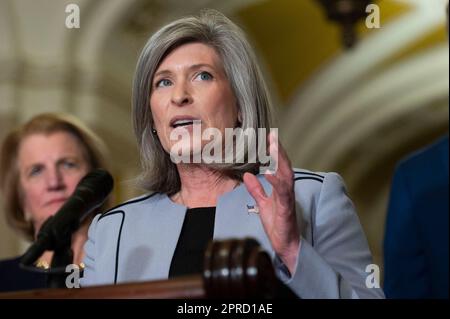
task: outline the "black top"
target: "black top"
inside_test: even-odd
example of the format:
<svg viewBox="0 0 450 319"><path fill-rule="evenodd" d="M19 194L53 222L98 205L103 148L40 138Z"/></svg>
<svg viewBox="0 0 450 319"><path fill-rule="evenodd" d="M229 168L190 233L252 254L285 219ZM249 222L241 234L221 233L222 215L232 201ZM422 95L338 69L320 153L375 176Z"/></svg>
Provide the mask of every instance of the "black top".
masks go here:
<svg viewBox="0 0 450 319"><path fill-rule="evenodd" d="M0 292L27 290L46 288L47 276L45 273L39 272L34 272L26 270L20 268L19 263L22 256L11 259L5 260L0 261Z"/></svg>
<svg viewBox="0 0 450 319"><path fill-rule="evenodd" d="M178 276L198 273L202 273L203 269L203 263L204 255L208 242L213 238L215 214L215 207L202 207L198 208L192 208L187 210L185 218L171 264L168 278Z"/></svg>

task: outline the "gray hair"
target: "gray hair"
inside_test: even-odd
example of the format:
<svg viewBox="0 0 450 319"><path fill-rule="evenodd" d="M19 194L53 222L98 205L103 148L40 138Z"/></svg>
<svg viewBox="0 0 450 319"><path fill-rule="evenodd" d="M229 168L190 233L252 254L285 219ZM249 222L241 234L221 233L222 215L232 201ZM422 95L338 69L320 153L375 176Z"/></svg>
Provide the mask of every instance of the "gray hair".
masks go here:
<svg viewBox="0 0 450 319"><path fill-rule="evenodd" d="M173 194L180 190L180 180L176 166L171 160L169 155L163 148L157 136L152 134L153 120L149 103L151 94L153 77L160 63L170 52L181 45L192 42L199 42L210 46L216 50L222 60L225 72L235 96L241 115L241 126L243 130L262 128L269 129L271 122L270 110L271 104L268 92L261 72L256 61L256 57L242 30L225 16L216 10L207 9L201 11L198 16L188 16L175 21L159 29L148 41L142 51L137 63L133 86L132 107L132 112L134 131L140 151L142 170L141 179L141 185L144 189L169 194ZM241 181L245 172L257 172L259 166L258 159L255 163L238 163L214 165L209 166L225 175Z"/></svg>

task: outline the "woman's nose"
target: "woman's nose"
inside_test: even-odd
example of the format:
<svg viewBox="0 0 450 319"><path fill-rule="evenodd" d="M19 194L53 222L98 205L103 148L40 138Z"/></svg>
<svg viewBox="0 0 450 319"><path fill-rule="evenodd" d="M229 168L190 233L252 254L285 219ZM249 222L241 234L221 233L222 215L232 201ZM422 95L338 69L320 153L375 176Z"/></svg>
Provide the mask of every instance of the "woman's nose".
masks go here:
<svg viewBox="0 0 450 319"><path fill-rule="evenodd" d="M172 103L178 106L184 106L192 103L193 100L188 87L184 82L179 83L175 84L172 93Z"/></svg>
<svg viewBox="0 0 450 319"><path fill-rule="evenodd" d="M47 185L49 190L60 190L65 188L65 185L63 175L61 171L57 168L54 169L50 170L49 171L47 177Z"/></svg>

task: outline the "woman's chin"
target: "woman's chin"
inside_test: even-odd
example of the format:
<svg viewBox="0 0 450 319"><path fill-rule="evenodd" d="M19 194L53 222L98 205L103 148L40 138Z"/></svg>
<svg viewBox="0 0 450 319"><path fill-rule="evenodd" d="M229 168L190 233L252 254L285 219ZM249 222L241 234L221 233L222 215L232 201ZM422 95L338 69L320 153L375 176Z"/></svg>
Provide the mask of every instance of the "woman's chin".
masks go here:
<svg viewBox="0 0 450 319"><path fill-rule="evenodd" d="M180 163L184 164L201 163L202 155L202 144L191 145L188 141L188 143L179 143L172 145L169 151L170 156L172 160L175 164L180 164Z"/></svg>

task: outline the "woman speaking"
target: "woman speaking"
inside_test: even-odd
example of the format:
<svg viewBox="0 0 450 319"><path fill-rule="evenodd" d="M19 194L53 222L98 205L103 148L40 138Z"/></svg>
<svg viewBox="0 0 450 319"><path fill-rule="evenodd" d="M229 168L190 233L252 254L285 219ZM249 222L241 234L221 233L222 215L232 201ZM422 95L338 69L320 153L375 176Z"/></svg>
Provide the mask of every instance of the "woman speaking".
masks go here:
<svg viewBox="0 0 450 319"><path fill-rule="evenodd" d="M254 54L242 31L225 16L214 10L204 10L199 15L179 19L161 28L148 40L137 63L133 91L133 124L143 166L142 185L150 194L127 202L95 218L89 229L89 237L85 247L85 273L81 286L155 280L201 272L204 252L209 240L236 237L254 237L272 257L278 277L301 298L370 298L383 296L381 289L367 289L365 268L372 260L366 239L351 201L347 196L341 179L336 173L315 173L300 169L292 169L289 159L278 141L276 134L259 135L270 130L270 99ZM224 159L230 155L226 146L227 129L254 130L259 149L267 147L276 163L276 169L266 172L258 154L244 149L243 157L236 151L231 162ZM221 163L204 160L205 149L211 150L211 144L202 138L215 131L214 138L219 150L224 150ZM187 152L190 156L179 158L179 150ZM186 135L190 137L181 141L177 137ZM236 142L235 149L242 149L242 145ZM202 139L194 137L199 130Z"/></svg>

